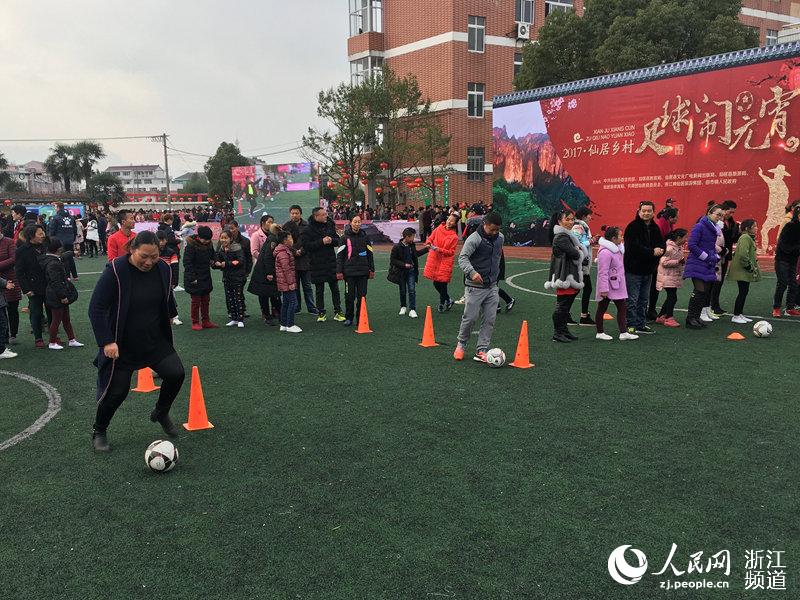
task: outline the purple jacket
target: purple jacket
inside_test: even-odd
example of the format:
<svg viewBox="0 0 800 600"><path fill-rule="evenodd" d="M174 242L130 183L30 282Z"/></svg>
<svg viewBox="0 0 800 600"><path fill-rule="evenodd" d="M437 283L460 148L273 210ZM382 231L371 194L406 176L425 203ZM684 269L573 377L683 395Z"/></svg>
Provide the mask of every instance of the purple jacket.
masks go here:
<svg viewBox="0 0 800 600"><path fill-rule="evenodd" d="M709 282L716 281L716 268L719 257L716 248L718 230L714 223L705 215L694 227L690 233L688 243L689 253L683 275L684 279L695 278Z"/></svg>
<svg viewBox="0 0 800 600"><path fill-rule="evenodd" d="M598 301L602 298L602 293L606 293L609 300L622 300L628 298L626 284L624 264L624 245L617 246L605 238L599 238L600 247L597 258L596 297Z"/></svg>

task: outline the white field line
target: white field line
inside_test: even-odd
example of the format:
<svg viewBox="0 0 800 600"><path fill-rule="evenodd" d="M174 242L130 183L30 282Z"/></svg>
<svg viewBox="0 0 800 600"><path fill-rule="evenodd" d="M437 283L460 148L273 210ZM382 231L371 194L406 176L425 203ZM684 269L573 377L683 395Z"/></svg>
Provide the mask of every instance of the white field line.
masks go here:
<svg viewBox="0 0 800 600"><path fill-rule="evenodd" d="M32 384L38 387L46 395L48 402L47 410L30 426L24 430L8 439L0 443L0 451L6 450L10 447L17 444L38 432L60 411L61 405L61 396L54 387L43 381L26 374L15 372L0 370L0 375L10 376Z"/></svg>

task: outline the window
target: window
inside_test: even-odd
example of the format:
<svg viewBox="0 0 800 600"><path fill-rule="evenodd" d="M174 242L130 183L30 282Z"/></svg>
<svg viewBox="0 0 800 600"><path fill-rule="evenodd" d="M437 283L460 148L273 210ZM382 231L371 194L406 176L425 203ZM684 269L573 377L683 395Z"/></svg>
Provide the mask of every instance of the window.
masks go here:
<svg viewBox="0 0 800 600"><path fill-rule="evenodd" d="M573 0L545 0L545 17L554 12L567 12L573 10Z"/></svg>
<svg viewBox="0 0 800 600"><path fill-rule="evenodd" d="M520 52L516 52L514 55L514 78L518 75L521 69L523 62L523 54Z"/></svg>
<svg viewBox="0 0 800 600"><path fill-rule="evenodd" d="M533 23L533 0L516 0L515 3L516 9L515 18L517 22Z"/></svg>
<svg viewBox="0 0 800 600"><path fill-rule="evenodd" d="M766 40L765 45L768 46L776 45L778 42L778 31L773 29L766 29Z"/></svg>
<svg viewBox="0 0 800 600"><path fill-rule="evenodd" d="M468 181L484 181L485 154L485 149L482 147L468 147L467 156L467 177Z"/></svg>
<svg viewBox="0 0 800 600"><path fill-rule="evenodd" d="M144 179L143 182L145 184L152 184L152 180L150 179Z"/></svg>
<svg viewBox="0 0 800 600"><path fill-rule="evenodd" d="M484 114L484 84L480 83L468 83L468 116L473 117L482 118Z"/></svg>
<svg viewBox="0 0 800 600"><path fill-rule="evenodd" d="M468 23L468 50L472 52L484 53L485 43L485 17L473 16L469 16Z"/></svg>
<svg viewBox="0 0 800 600"><path fill-rule="evenodd" d="M369 56L350 62L351 78L352 85L358 85L367 77L373 77L380 76L382 72L383 62L383 57Z"/></svg>
<svg viewBox="0 0 800 600"><path fill-rule="evenodd" d="M128 177L132 174L131 173L130 171L123 171L121 176Z"/></svg>
<svg viewBox="0 0 800 600"><path fill-rule="evenodd" d="M382 32L382 0L350 0L350 36L356 36L362 33L369 32Z"/></svg>

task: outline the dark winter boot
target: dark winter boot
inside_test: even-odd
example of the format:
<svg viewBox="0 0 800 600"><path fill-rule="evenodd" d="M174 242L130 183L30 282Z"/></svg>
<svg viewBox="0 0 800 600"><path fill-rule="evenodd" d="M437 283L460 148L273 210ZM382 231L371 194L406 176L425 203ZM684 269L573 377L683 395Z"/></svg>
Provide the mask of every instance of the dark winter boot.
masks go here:
<svg viewBox="0 0 800 600"><path fill-rule="evenodd" d="M94 430L92 436L92 441L93 449L97 452L110 452L111 448L108 442L106 432Z"/></svg>
<svg viewBox="0 0 800 600"><path fill-rule="evenodd" d="M175 438L179 436L179 431L172 421L167 413L161 414L155 408L150 415L150 419L153 423L157 422L161 425L164 432L166 434L170 437Z"/></svg>
<svg viewBox="0 0 800 600"><path fill-rule="evenodd" d="M699 319L704 303L705 295L698 292L692 292L689 303L686 321L685 323L687 328L692 329L705 329L705 324Z"/></svg>

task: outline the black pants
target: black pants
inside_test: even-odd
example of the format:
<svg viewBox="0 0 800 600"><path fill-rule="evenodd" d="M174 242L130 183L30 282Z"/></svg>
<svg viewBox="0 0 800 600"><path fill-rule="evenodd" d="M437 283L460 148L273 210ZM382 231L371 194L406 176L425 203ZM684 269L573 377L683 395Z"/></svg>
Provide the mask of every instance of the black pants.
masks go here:
<svg viewBox="0 0 800 600"><path fill-rule="evenodd" d="M10 337L16 337L19 329L19 301L8 301L7 311L8 317L9 333Z"/></svg>
<svg viewBox="0 0 800 600"><path fill-rule="evenodd" d="M654 315L657 311L657 305L659 293L656 286L657 280L656 273L651 277L650 288L650 293L648 303L647 317L648 319Z"/></svg>
<svg viewBox="0 0 800 600"><path fill-rule="evenodd" d="M565 294L557 296L556 307L552 317L555 334L568 332L568 328L567 323L571 308L577 295L578 294Z"/></svg>
<svg viewBox="0 0 800 600"><path fill-rule="evenodd" d="M433 283L434 287L438 292L440 296L440 304L446 304L450 299L448 291L448 284L445 282L440 282L434 281Z"/></svg>
<svg viewBox="0 0 800 600"><path fill-rule="evenodd" d="M281 300L280 296L263 296L259 295L258 298L261 311L264 318L268 320L274 318L279 318L281 307Z"/></svg>
<svg viewBox="0 0 800 600"><path fill-rule="evenodd" d="M98 255L98 242L95 240L87 239L86 242L87 249L87 253L89 257L93 257Z"/></svg>
<svg viewBox="0 0 800 600"><path fill-rule="evenodd" d="M178 354L173 352L155 365L149 365L161 378L161 384L159 396L155 408L159 416L168 413L175 398L181 389L185 376L184 368ZM127 396L130 390L133 371L115 366L109 387L104 397L98 404L94 426L94 430L104 432L107 428L115 413Z"/></svg>
<svg viewBox="0 0 800 600"><path fill-rule="evenodd" d="M796 279L796 264L784 261L775 260L775 272L777 279L776 289L775 291L773 307L777 309L781 308L784 292L786 292L786 309L793 309L795 306L798 287Z"/></svg>
<svg viewBox="0 0 800 600"><path fill-rule="evenodd" d="M687 320L698 320L703 308L708 305L708 301L711 288L714 282L709 282L696 278L692 278L694 289L690 297L688 309Z"/></svg>
<svg viewBox="0 0 800 600"><path fill-rule="evenodd" d="M592 296L593 289L592 284L591 274L585 274L583 279L584 285L581 301L581 315L589 315L589 307Z"/></svg>
<svg viewBox="0 0 800 600"><path fill-rule="evenodd" d="M104 235L100 235L99 244L99 249L102 254L106 254L107 248L106 244L107 240L106 236Z"/></svg>
<svg viewBox="0 0 800 600"><path fill-rule="evenodd" d="M330 290L335 313L341 313L341 297L338 284L338 280L334 279L327 281ZM325 313L325 301L324 296L325 282L320 283L316 283L315 286L316 308L320 314Z"/></svg>
<svg viewBox="0 0 800 600"><path fill-rule="evenodd" d="M78 277L76 264L72 254L63 257L63 261L66 272L67 270L67 275L73 278ZM65 252L67 250L71 250L71 248L65 248Z"/></svg>
<svg viewBox="0 0 800 600"><path fill-rule="evenodd" d="M358 315L360 317L361 299L367 295L368 277L363 275L362 277L349 277L345 279L345 316L347 320L356 321Z"/></svg>
<svg viewBox="0 0 800 600"><path fill-rule="evenodd" d="M501 299L507 304L511 302L512 298L509 294L498 285L498 292Z"/></svg>
<svg viewBox="0 0 800 600"><path fill-rule="evenodd" d="M721 277L720 281L714 282L711 292L711 308L716 312L721 312L720 301L720 295L723 283L724 283L729 263L727 260L723 260L721 266Z"/></svg>
<svg viewBox="0 0 800 600"><path fill-rule="evenodd" d="M2 307L0 310L0 353L5 351L9 336L8 333L8 324L6 308Z"/></svg>
<svg viewBox="0 0 800 600"><path fill-rule="evenodd" d="M666 293L666 299L660 311L658 316L663 316L670 318L674 316L674 309L677 302L677 288L663 288Z"/></svg>
<svg viewBox="0 0 800 600"><path fill-rule="evenodd" d="M224 287L227 311L232 321L242 321L244 313L244 304L243 285L236 283L224 283Z"/></svg>
<svg viewBox="0 0 800 600"><path fill-rule="evenodd" d="M749 290L750 282L746 281L737 281L738 287L738 293L735 302L734 315L742 315L743 313L745 303Z"/></svg>
<svg viewBox="0 0 800 600"><path fill-rule="evenodd" d="M35 340L41 340L44 324L44 296L40 296L35 294L29 297L29 315L31 326Z"/></svg>

